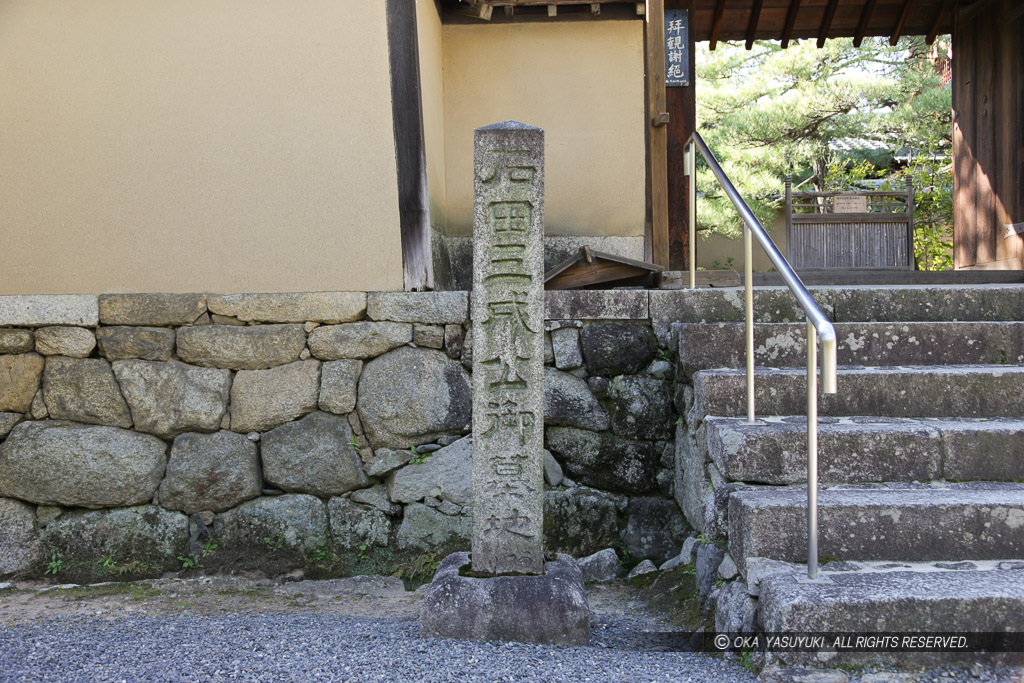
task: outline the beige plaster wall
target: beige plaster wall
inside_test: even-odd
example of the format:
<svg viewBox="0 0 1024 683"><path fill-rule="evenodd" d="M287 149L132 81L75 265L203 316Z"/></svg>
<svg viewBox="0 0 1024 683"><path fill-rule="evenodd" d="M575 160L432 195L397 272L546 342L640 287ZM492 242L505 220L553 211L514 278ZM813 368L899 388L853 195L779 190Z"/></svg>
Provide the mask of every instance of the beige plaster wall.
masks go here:
<svg viewBox="0 0 1024 683"><path fill-rule="evenodd" d="M0 293L86 293L132 291L270 291L402 289L403 283L384 3L359 0L31 0L0 3Z"/></svg>
<svg viewBox="0 0 1024 683"><path fill-rule="evenodd" d="M743 237L729 238L719 234L708 236L699 235L696 242L697 266L709 270L733 270L741 273L744 267L743 256ZM787 246L784 214L778 213L770 225L765 225L771 238L779 250L785 255ZM755 240L753 244L753 272L767 272L775 268L764 251ZM729 257L733 259L732 266L727 265Z"/></svg>
<svg viewBox="0 0 1024 683"><path fill-rule="evenodd" d="M643 24L640 20L621 21L565 22L556 21L521 24L452 24L443 26L446 174L449 235L470 235L472 226L472 149L474 128L511 118L546 129L546 232L551 235L643 236L645 205L645 182Z"/></svg>
<svg viewBox="0 0 1024 683"><path fill-rule="evenodd" d="M429 200L430 220L432 225L443 232L447 223L445 154L442 26L436 0L416 0L423 120Z"/></svg>

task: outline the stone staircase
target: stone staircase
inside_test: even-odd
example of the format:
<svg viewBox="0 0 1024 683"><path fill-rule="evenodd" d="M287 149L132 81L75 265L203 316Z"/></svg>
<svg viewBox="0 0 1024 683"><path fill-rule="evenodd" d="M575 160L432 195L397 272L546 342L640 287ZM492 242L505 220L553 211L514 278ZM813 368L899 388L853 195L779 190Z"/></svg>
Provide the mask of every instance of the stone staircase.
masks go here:
<svg viewBox="0 0 1024 683"><path fill-rule="evenodd" d="M812 294L836 325L838 341L838 394L819 397L819 548L823 583L799 582L806 574L806 326L778 290L757 291L755 339L757 424L746 424L744 357L744 329L735 291L694 294L694 305L677 305L682 322L672 325L673 345L679 351L677 407L683 418L677 428L676 497L691 524L729 555L717 574L728 581L717 589L717 629L724 631L1024 631L1024 286L811 288Z"/></svg>

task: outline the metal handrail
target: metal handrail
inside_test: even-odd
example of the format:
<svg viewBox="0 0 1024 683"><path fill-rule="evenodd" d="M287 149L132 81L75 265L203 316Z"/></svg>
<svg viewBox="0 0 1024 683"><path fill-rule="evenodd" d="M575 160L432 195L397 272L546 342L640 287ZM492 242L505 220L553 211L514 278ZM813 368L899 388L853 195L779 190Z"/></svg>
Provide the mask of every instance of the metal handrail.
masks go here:
<svg viewBox="0 0 1024 683"><path fill-rule="evenodd" d="M836 332L834 327L734 186L699 133L694 131L686 143L685 172L689 179L689 282L691 289L695 288L696 182L696 150L700 152L744 222L744 263L747 405L747 423L755 423L752 255L752 237L756 237L759 244L777 270L807 317L807 423L808 447L807 459L808 479L808 578L813 581L818 579L817 520L817 400L818 378L817 337L821 344L821 384L823 393L834 394L837 390Z"/></svg>

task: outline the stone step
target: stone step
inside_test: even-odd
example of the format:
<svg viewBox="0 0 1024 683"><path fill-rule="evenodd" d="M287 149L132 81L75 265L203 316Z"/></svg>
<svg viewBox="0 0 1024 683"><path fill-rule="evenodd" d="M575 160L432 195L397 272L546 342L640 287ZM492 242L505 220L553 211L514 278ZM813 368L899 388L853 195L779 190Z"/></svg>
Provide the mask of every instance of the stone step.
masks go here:
<svg viewBox="0 0 1024 683"><path fill-rule="evenodd" d="M843 560L865 560L942 561L1006 559L1024 557L1024 484L984 482L932 486L891 483L883 485L848 486L820 489L818 499L819 557ZM807 561L806 487L761 487L732 492L728 502L729 551L742 571L747 557L761 557L790 562Z"/></svg>
<svg viewBox="0 0 1024 683"><path fill-rule="evenodd" d="M1004 570L926 572L836 573L828 575L829 581L821 583L798 582L798 576L791 573L777 574L762 579L757 620L765 632L923 633L933 632L989 633L1021 630L1024 607L1024 569Z"/></svg>
<svg viewBox="0 0 1024 683"><path fill-rule="evenodd" d="M990 285L929 285L826 287L810 287L809 291L830 320L838 322L975 321L1024 321L1024 284L994 284ZM668 343L672 323L739 322L744 321L743 288L700 288L693 290L654 290L649 293L649 311L656 332L663 343ZM754 292L754 321L773 323L802 321L806 318L787 287L757 287Z"/></svg>
<svg viewBox="0 0 1024 683"><path fill-rule="evenodd" d="M966 481L1024 481L1024 463L1019 454L1024 452L1024 418L979 419L826 417L819 420L818 445L818 470L820 484L884 482L927 482L935 480ZM727 481L780 485L806 483L806 417L770 417L750 425L745 418L708 417L704 424L704 442L710 457Z"/></svg>
<svg viewBox="0 0 1024 683"><path fill-rule="evenodd" d="M987 418L1024 416L1024 365L963 365L954 366L847 367L839 369L838 392L834 395L818 395L819 416L944 417ZM685 392L687 421L693 426L706 416L738 417L746 415L746 380L744 370L704 370L693 374L694 393ZM762 368L755 374L755 404L757 415L806 415L806 370L802 368Z"/></svg>
<svg viewBox="0 0 1024 683"><path fill-rule="evenodd" d="M874 366L964 364L999 364L1024 362L1024 322L929 322L873 323L856 322L835 324L838 339L837 360L840 365L869 365ZM687 376L698 370L713 368L744 368L746 363L745 326L741 323L689 324L673 325L679 358L679 367ZM754 333L755 365L771 367L805 367L807 324L755 324Z"/></svg>

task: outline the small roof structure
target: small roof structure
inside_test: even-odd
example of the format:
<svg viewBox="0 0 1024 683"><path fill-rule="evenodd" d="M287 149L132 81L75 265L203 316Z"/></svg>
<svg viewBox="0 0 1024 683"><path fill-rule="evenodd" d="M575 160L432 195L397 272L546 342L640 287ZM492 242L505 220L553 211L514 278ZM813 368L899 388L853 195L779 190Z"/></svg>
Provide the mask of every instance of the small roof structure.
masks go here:
<svg viewBox="0 0 1024 683"><path fill-rule="evenodd" d="M581 247L577 253L555 266L545 273L545 289L550 290L582 288L596 288L606 289L610 285L623 286L656 287L660 285L663 268L657 265L591 250L587 245Z"/></svg>

